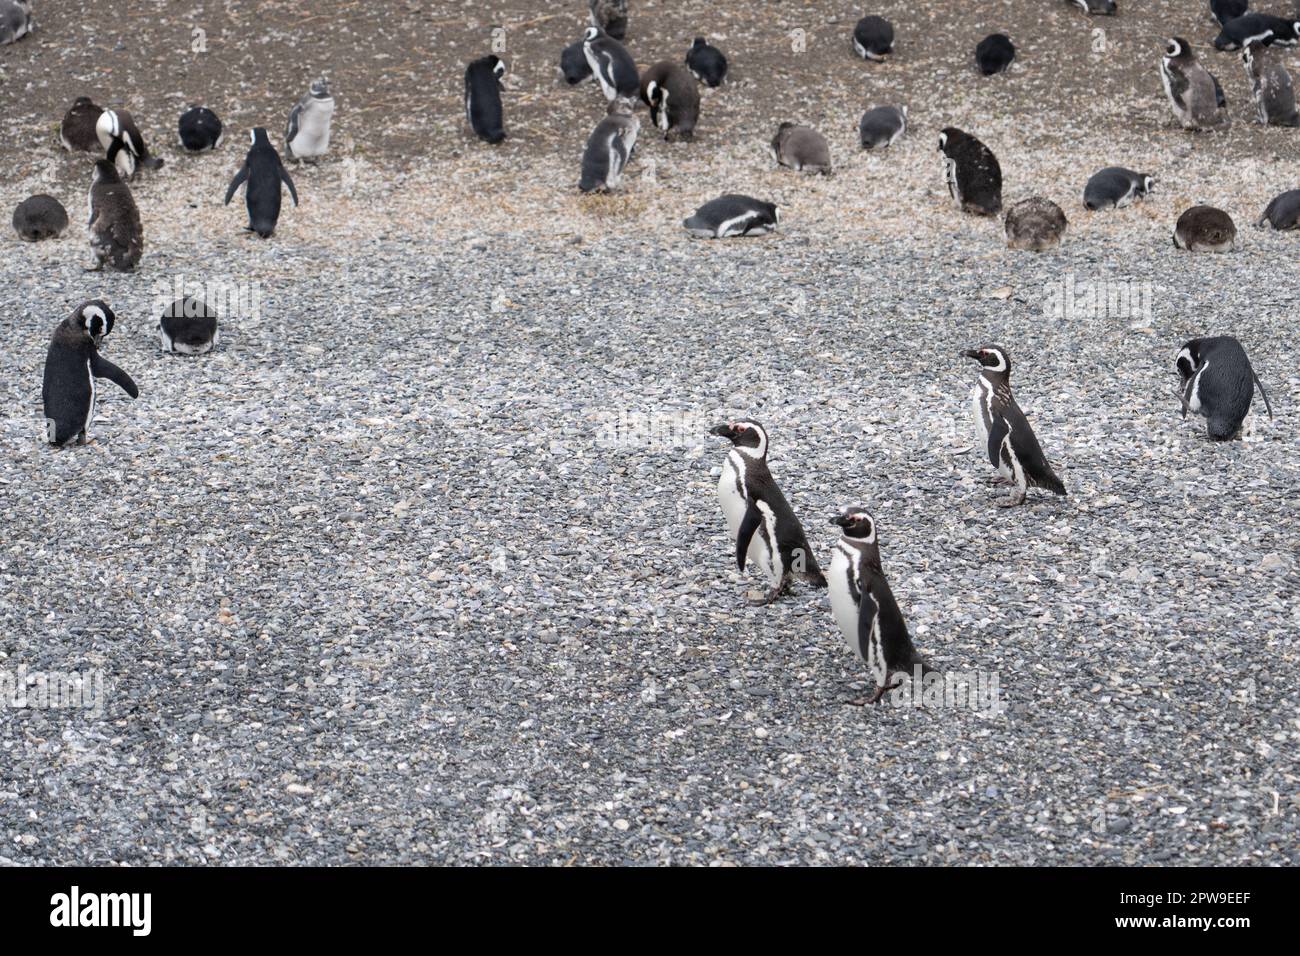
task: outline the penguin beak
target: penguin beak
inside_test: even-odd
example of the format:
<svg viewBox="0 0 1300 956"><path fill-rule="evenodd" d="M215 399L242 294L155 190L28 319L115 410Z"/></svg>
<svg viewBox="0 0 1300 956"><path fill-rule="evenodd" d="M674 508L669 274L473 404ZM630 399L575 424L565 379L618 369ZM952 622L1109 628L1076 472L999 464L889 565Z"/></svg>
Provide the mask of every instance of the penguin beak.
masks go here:
<svg viewBox="0 0 1300 956"><path fill-rule="evenodd" d="M844 515L839 515L830 519L829 524L842 527L846 525L847 521Z"/></svg>
<svg viewBox="0 0 1300 956"><path fill-rule="evenodd" d="M720 424L710 430L710 434L716 436L730 438L734 437L734 432L729 424Z"/></svg>
<svg viewBox="0 0 1300 956"><path fill-rule="evenodd" d="M978 361L981 357L978 350L968 349L959 353L959 357L974 359Z"/></svg>

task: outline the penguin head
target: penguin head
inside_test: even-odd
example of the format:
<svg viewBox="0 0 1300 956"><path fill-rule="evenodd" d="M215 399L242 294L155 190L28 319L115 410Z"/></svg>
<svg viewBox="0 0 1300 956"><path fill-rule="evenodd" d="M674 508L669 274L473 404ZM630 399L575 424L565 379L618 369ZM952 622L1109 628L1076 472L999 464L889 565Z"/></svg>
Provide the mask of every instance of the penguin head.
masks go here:
<svg viewBox="0 0 1300 956"><path fill-rule="evenodd" d="M706 44L706 39L702 35L693 39L692 49L698 49L704 47Z"/></svg>
<svg viewBox="0 0 1300 956"><path fill-rule="evenodd" d="M74 322L86 332L97 345L101 342L104 336L111 332L116 316L104 300L89 300L78 307L74 315Z"/></svg>
<svg viewBox="0 0 1300 956"><path fill-rule="evenodd" d="M1151 193L1154 189L1156 184L1156 180L1154 176L1147 174L1140 177L1140 192L1144 195Z"/></svg>
<svg viewBox="0 0 1300 956"><path fill-rule="evenodd" d="M939 137L939 141L938 150L950 156L961 141L967 137L967 133L957 128L949 127L942 130Z"/></svg>
<svg viewBox="0 0 1300 956"><path fill-rule="evenodd" d="M116 166L107 159L96 160L93 176L92 185L96 185L102 183L120 183L123 181Z"/></svg>
<svg viewBox="0 0 1300 956"><path fill-rule="evenodd" d="M979 362L985 371L996 373L1009 376L1010 367L1009 356L1007 352L1003 347L996 345L988 345L973 349L966 350L961 353L962 357L972 358Z"/></svg>
<svg viewBox="0 0 1300 956"><path fill-rule="evenodd" d="M589 43L597 39L603 32L598 27L590 26L584 31L584 41Z"/></svg>
<svg viewBox="0 0 1300 956"><path fill-rule="evenodd" d="M270 146L269 137L265 128L261 127L255 127L250 132L250 144L256 146Z"/></svg>
<svg viewBox="0 0 1300 956"><path fill-rule="evenodd" d="M488 58L493 73L499 78L505 75L507 69L505 62L495 55L493 55Z"/></svg>
<svg viewBox="0 0 1300 956"><path fill-rule="evenodd" d="M728 438L737 449L758 458L765 458L768 444L767 434L763 426L754 420L743 419L713 427L710 431L712 435Z"/></svg>
<svg viewBox="0 0 1300 956"><path fill-rule="evenodd" d="M310 84L310 93L313 97L322 99L330 97L328 80L324 77L319 77Z"/></svg>
<svg viewBox="0 0 1300 956"><path fill-rule="evenodd" d="M1190 46L1185 39L1174 37L1166 40L1164 56L1164 60L1177 60L1190 58L1191 54Z"/></svg>
<svg viewBox="0 0 1300 956"><path fill-rule="evenodd" d="M1184 384L1191 379L1200 362L1200 339L1194 339L1187 342L1179 352L1176 361L1176 368L1181 379Z"/></svg>
<svg viewBox="0 0 1300 956"><path fill-rule="evenodd" d="M873 544L877 542L876 528L871 514L861 507L856 507L847 509L837 516L831 519L830 524L841 526L845 537L861 540Z"/></svg>

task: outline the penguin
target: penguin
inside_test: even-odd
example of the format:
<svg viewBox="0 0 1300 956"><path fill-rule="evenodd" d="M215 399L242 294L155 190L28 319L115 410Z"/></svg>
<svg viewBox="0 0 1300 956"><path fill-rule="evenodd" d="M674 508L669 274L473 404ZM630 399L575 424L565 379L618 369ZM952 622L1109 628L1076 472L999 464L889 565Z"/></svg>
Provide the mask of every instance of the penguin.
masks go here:
<svg viewBox="0 0 1300 956"><path fill-rule="evenodd" d="M614 39L620 42L625 39L628 25L628 17L627 0L589 0L591 23L602 30Z"/></svg>
<svg viewBox="0 0 1300 956"><path fill-rule="evenodd" d="M1175 246L1192 252L1228 252L1237 249L1237 231L1231 218L1226 212L1210 206L1198 205L1188 209L1179 218L1176 224L1173 240Z"/></svg>
<svg viewBox="0 0 1300 956"><path fill-rule="evenodd" d="M1234 51L1253 44L1295 46L1300 35L1300 21L1266 14L1247 13L1226 23L1212 44L1218 51Z"/></svg>
<svg viewBox="0 0 1300 956"><path fill-rule="evenodd" d="M734 539L737 564L743 572L747 558L759 567L768 577L769 590L761 596L750 594L750 604L769 605L785 592L794 576L818 588L828 585L817 564L801 525L771 475L767 465L768 436L762 425L752 420L744 419L714 427L710 434L729 439L733 447L729 450L717 488L718 498L727 521L730 536Z"/></svg>
<svg viewBox="0 0 1300 956"><path fill-rule="evenodd" d="M1293 81L1280 56L1260 44L1251 44L1244 47L1241 55L1250 84L1259 122L1265 125L1288 127L1300 126L1300 116L1297 112Z"/></svg>
<svg viewBox="0 0 1300 956"><path fill-rule="evenodd" d="M1236 338L1231 336L1215 336L1190 340L1181 349L1176 360L1176 367L1181 379L1180 392L1183 420L1189 411L1206 417L1209 438L1218 441L1230 440L1238 436L1252 402L1254 386L1258 386L1271 420L1273 415L1266 391L1253 369L1244 349Z"/></svg>
<svg viewBox="0 0 1300 956"><path fill-rule="evenodd" d="M641 78L641 97L650 109L651 121L663 132L665 141L692 142L699 115L700 102L697 82L685 67L666 61L661 61L648 68Z"/></svg>
<svg viewBox="0 0 1300 956"><path fill-rule="evenodd" d="M1160 63L1162 82L1175 117L1186 130L1225 128L1230 125L1230 118L1226 110L1218 106L1219 96L1216 92L1216 82L1199 62L1187 41L1175 36L1166 41L1165 51Z"/></svg>
<svg viewBox="0 0 1300 956"><path fill-rule="evenodd" d="M60 142L65 149L75 152L100 152L102 148L97 130L98 121L103 112L102 108L93 103L89 97L82 96L76 99L63 118L60 129Z"/></svg>
<svg viewBox="0 0 1300 956"><path fill-rule="evenodd" d="M494 55L488 55L469 63L464 75L464 91L466 116L473 131L478 138L490 144L498 144L507 137L503 127L503 114L500 79L506 72L506 63Z"/></svg>
<svg viewBox="0 0 1300 956"><path fill-rule="evenodd" d="M892 53L895 41L895 33L892 24L884 18L876 15L868 15L859 20L855 26L853 36L853 45L857 54L865 60L881 62L887 56Z"/></svg>
<svg viewBox="0 0 1300 956"><path fill-rule="evenodd" d="M592 70L586 59L583 39L564 48L561 54L559 68L561 74L567 84L573 86L587 79L592 77Z"/></svg>
<svg viewBox="0 0 1300 956"><path fill-rule="evenodd" d="M770 145L770 152L777 163L800 172L828 175L832 174L832 167L829 147L824 137L814 129L790 122L782 122Z"/></svg>
<svg viewBox="0 0 1300 956"><path fill-rule="evenodd" d="M212 351L218 343L218 312L202 299L191 295L176 300L164 310L159 319L158 330L161 347L164 352L188 355L200 355Z"/></svg>
<svg viewBox="0 0 1300 956"><path fill-rule="evenodd" d="M0 46L15 42L30 33L34 25L29 0L0 0Z"/></svg>
<svg viewBox="0 0 1300 956"><path fill-rule="evenodd" d="M965 212L978 215L998 215L1002 208L1002 176L1000 166L992 151L975 137L957 128L949 127L940 132L939 149L945 157L946 177L950 193L957 205Z"/></svg>
<svg viewBox="0 0 1300 956"><path fill-rule="evenodd" d="M140 394L137 386L128 374L98 353L98 345L113 325L113 312L103 300L90 300L82 304L56 327L47 354L43 377L42 398L47 440L52 446L65 447L73 443L86 444L96 409L97 390L96 379L105 378L115 383L134 399Z"/></svg>
<svg viewBox="0 0 1300 956"><path fill-rule="evenodd" d="M1117 6L1115 0L1067 0L1071 5L1079 7L1085 13L1091 15L1101 15L1112 16L1117 14Z"/></svg>
<svg viewBox="0 0 1300 956"><path fill-rule="evenodd" d="M829 594L833 617L849 647L867 667L875 682L877 692L869 699L852 703L878 705L885 693L901 685L901 681L890 685L889 677L902 673L913 675L918 667L922 677L935 672L916 652L900 609L892 593L881 564L876 524L867 509L853 506L829 521L842 529L842 537L834 544L828 575Z"/></svg>
<svg viewBox="0 0 1300 956"><path fill-rule="evenodd" d="M985 77L1006 72L1015 57L1016 48L1008 36L1000 32L988 36L977 45L975 55L977 67Z"/></svg>
<svg viewBox="0 0 1300 956"><path fill-rule="evenodd" d="M1010 497L997 502L1002 508L1024 504L1027 489L1033 487L1049 490L1059 495L1066 495L1066 489L1049 464L1026 418L1013 397L1009 381L1010 369L1009 354L1002 346L990 345L961 352L962 356L979 361L982 373L971 395L977 438L977 452L985 454L998 473L994 483L1013 486Z"/></svg>
<svg viewBox="0 0 1300 956"><path fill-rule="evenodd" d="M1283 192L1270 201L1257 223L1258 228L1269 226L1278 231L1300 229L1300 189Z"/></svg>
<svg viewBox="0 0 1300 956"><path fill-rule="evenodd" d="M100 271L106 266L113 271L130 272L137 268L143 252L143 229L139 212L128 185L124 182L116 167L107 160L98 160L95 164L89 198L88 238L95 262L88 271Z"/></svg>
<svg viewBox="0 0 1300 956"><path fill-rule="evenodd" d="M24 241L35 242L60 236L67 228L69 221L66 210L58 200L46 194L37 194L20 202L14 211L12 221L13 227L18 236Z"/></svg>
<svg viewBox="0 0 1300 956"><path fill-rule="evenodd" d="M299 204L295 186L279 155L270 142L266 129L258 126L251 131L251 145L243 164L230 183L224 202L228 205L239 186L247 180L245 199L249 217L249 226L245 229L265 239L272 235L279 217L281 204L281 183L289 189L295 206Z"/></svg>
<svg viewBox="0 0 1300 956"><path fill-rule="evenodd" d="M624 169L631 156L640 129L640 121L634 114L631 100L620 97L610 104L607 115L595 128L589 137L582 160L582 173L578 188L584 193L606 192L618 186Z"/></svg>
<svg viewBox="0 0 1300 956"><path fill-rule="evenodd" d="M109 162L113 162L125 180L133 180L138 167L156 169L164 165L163 159L152 155L130 113L124 110L103 110L96 123L97 136Z"/></svg>
<svg viewBox="0 0 1300 956"><path fill-rule="evenodd" d="M1151 175L1138 173L1122 167L1113 166L1104 168L1089 178L1084 190L1083 201L1086 208L1093 211L1109 208L1122 208L1154 191L1155 180Z"/></svg>
<svg viewBox="0 0 1300 956"><path fill-rule="evenodd" d="M692 237L711 239L761 235L772 231L779 225L780 215L777 205L740 194L725 194L704 204L690 217L683 221L683 225Z"/></svg>
<svg viewBox="0 0 1300 956"><path fill-rule="evenodd" d="M907 131L907 107L881 106L866 110L859 123L859 142L863 149L885 148L890 146Z"/></svg>
<svg viewBox="0 0 1300 956"><path fill-rule="evenodd" d="M727 75L728 63L724 54L717 48L707 43L705 37L696 37L686 56L686 65L697 79L711 88L716 88L722 85Z"/></svg>
<svg viewBox="0 0 1300 956"><path fill-rule="evenodd" d="M639 75L634 61L625 47L595 25L587 29L584 35L584 52L590 68L607 100L612 101L620 96L634 98L639 94Z"/></svg>
<svg viewBox="0 0 1300 956"><path fill-rule="evenodd" d="M330 141L332 117L335 110L335 100L330 92L328 80L320 76L311 83L308 91L292 109L287 122L285 138L286 154L291 160L308 162L314 165L327 152Z"/></svg>
<svg viewBox="0 0 1300 956"><path fill-rule="evenodd" d="M1248 7L1248 0L1209 0L1209 7L1212 15L1222 28L1231 21L1246 14Z"/></svg>
<svg viewBox="0 0 1300 956"><path fill-rule="evenodd" d="M178 123L179 140L182 147L191 152L211 151L217 149L223 138L223 126L220 120L212 110L201 106L193 106L180 116Z"/></svg>
<svg viewBox="0 0 1300 956"><path fill-rule="evenodd" d="M1040 197L1032 197L1020 201L1011 206L1007 213L1004 225L1008 248L1036 252L1041 252L1058 247L1068 227L1066 216L1059 206L1050 200Z"/></svg>

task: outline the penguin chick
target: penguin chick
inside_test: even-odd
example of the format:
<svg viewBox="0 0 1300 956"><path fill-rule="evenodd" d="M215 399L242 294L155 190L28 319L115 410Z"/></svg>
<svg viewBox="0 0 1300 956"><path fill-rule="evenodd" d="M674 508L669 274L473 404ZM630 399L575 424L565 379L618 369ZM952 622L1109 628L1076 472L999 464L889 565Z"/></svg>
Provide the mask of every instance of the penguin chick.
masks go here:
<svg viewBox="0 0 1300 956"><path fill-rule="evenodd" d="M95 260L89 271L100 271L106 266L113 271L130 272L137 267L143 252L143 232L141 218L128 185L124 182L115 166L107 160L99 160L95 164L89 198L88 239Z"/></svg>
<svg viewBox="0 0 1300 956"><path fill-rule="evenodd" d="M866 110L859 123L859 143L865 149L888 148L907 131L907 107L881 106Z"/></svg>
<svg viewBox="0 0 1300 956"><path fill-rule="evenodd" d="M718 497L734 542L738 567L743 571L747 557L767 575L770 589L764 596L750 595L750 604L769 605L786 591L794 576L816 587L826 587L827 583L816 562L801 525L771 475L767 463L768 439L765 429L754 420L744 419L714 427L710 434L729 439L733 446L728 453L717 488Z"/></svg>
<svg viewBox="0 0 1300 956"><path fill-rule="evenodd" d="M1033 197L1016 202L1008 211L1005 221L1005 232L1009 248L1036 252L1042 252L1059 246L1068 226L1066 216L1059 206L1050 200L1040 197Z"/></svg>
<svg viewBox="0 0 1300 956"><path fill-rule="evenodd" d="M76 99L63 118L60 129L60 142L64 149L76 152L98 152L105 148L101 145L97 129L98 121L103 112L102 108L93 103L89 97L82 96Z"/></svg>
<svg viewBox="0 0 1300 956"><path fill-rule="evenodd" d="M1237 249L1237 230L1231 218L1226 212L1210 206L1198 205L1188 209L1179 218L1176 224L1173 240L1175 246L1192 252L1229 252Z"/></svg>
<svg viewBox="0 0 1300 956"><path fill-rule="evenodd" d="M770 152L777 163L801 172L828 175L832 174L832 167L829 147L824 137L814 129L790 122L782 122L770 145Z"/></svg>
<svg viewBox="0 0 1300 956"><path fill-rule="evenodd" d="M1230 118L1226 110L1219 107L1219 95L1216 81L1199 62L1187 41L1175 36L1167 41L1160 65L1162 82L1176 120L1187 130L1226 128L1230 125Z"/></svg>
<svg viewBox="0 0 1300 956"><path fill-rule="evenodd" d="M34 26L29 0L0 0L0 46L15 42L30 33Z"/></svg>
<svg viewBox="0 0 1300 956"><path fill-rule="evenodd" d="M589 137L582 160L582 171L579 188L583 193L608 192L618 186L627 163L631 157L640 128L640 121L633 113L632 101L619 97L609 105L607 116L598 124Z"/></svg>
<svg viewBox="0 0 1300 956"><path fill-rule="evenodd" d="M38 194L25 199L15 208L12 221L13 227L18 236L25 241L34 242L60 236L67 228L69 221L66 210L58 200L46 194Z"/></svg>
<svg viewBox="0 0 1300 956"><path fill-rule="evenodd" d="M290 159L316 164L327 151L330 143L332 117L335 111L335 101L330 91L328 79L320 77L311 83L308 91L292 109L287 122L285 138L286 154Z"/></svg>
<svg viewBox="0 0 1300 956"><path fill-rule="evenodd" d="M1269 226L1278 231L1291 230L1300 227L1300 190L1291 190L1280 194L1271 200L1258 221L1257 226L1261 228Z"/></svg>
<svg viewBox="0 0 1300 956"><path fill-rule="evenodd" d="M602 30L615 40L621 41L625 39L628 25L628 13L627 0L589 0L591 23Z"/></svg>
<svg viewBox="0 0 1300 956"><path fill-rule="evenodd" d="M1261 124L1284 127L1300 127L1300 116L1297 112L1295 94L1292 79L1280 56L1261 44L1250 44L1242 49L1242 58L1251 89L1258 119Z"/></svg>

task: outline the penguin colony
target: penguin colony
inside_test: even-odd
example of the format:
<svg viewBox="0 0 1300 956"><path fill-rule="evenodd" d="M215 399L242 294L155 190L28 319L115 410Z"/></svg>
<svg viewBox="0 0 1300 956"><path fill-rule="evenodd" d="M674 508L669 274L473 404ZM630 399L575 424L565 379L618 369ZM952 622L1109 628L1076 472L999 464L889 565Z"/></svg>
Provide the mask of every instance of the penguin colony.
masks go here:
<svg viewBox="0 0 1300 956"><path fill-rule="evenodd" d="M875 682L877 704L897 674L932 673L915 648L883 570L877 526L869 510L856 505L829 519L842 533L823 572L790 505L767 467L769 436L760 422L744 419L717 425L711 433L730 442L717 490L739 570L753 565L766 579L767 589L749 595L753 604L771 604L797 582L828 589L834 621ZM569 86L593 81L606 98L606 113L588 137L578 187L583 193L617 190L640 133L637 100L648 109L652 126L669 142L692 143L701 117L700 86L716 90L727 81L730 66L724 53L699 35L680 62L663 60L640 72L626 45L630 14L626 0L588 0L591 27L559 54L559 72ZM143 226L129 186L141 171L161 168L130 112L77 97L62 121L59 139L66 150L100 154L91 172L88 230L93 269L136 270L144 251ZM989 461L992 482L1008 489L999 507L1023 506L1031 489L1068 494L1012 392L1010 351L990 343L960 353L980 368L970 399L977 450ZM49 347L42 390L48 442L60 447L89 441L98 393L97 380L107 379L136 399L140 391L129 375L98 353L117 320L107 301L86 300L56 327ZM1257 387L1272 418L1271 404L1242 344L1230 336L1208 336L1185 342L1174 362L1182 410L1205 417L1209 438L1221 441L1239 437ZM1247 0L1209 0L1209 11L1222 27L1212 46L1240 53L1261 125L1300 126L1292 79L1276 49L1300 43L1300 20L1248 11ZM1175 120L1187 130L1219 130L1231 124L1221 88L1184 38L1166 40L1157 69ZM948 126L937 136L949 193L959 210L982 217L1002 214L1002 172L995 154L973 134ZM264 126L250 129L250 149L226 191L225 204L244 186L249 232L266 240L276 231L284 188L298 205L297 190ZM777 228L782 220L776 204L731 192L704 204L683 225L691 237L715 239L761 235ZM472 134L489 145L507 137L501 82L508 65L493 54L469 62L464 73L465 117ZM326 78L316 78L289 114L283 142L286 157L314 165L328 152L335 103ZM218 345L218 316L204 302L187 296L173 303L157 321L162 350L200 356ZM1058 247L1067 228L1066 214L1055 202L1034 195L1011 205L1004 223L1008 247L1039 252ZM827 140L814 128L789 121L780 123L769 146L774 162L797 172L830 175L834 169ZM1177 248L1221 253L1240 247L1235 227L1227 212L1196 205L1179 217L1172 239ZM1121 208L1152 193L1156 176L1113 165L1088 178L1081 199L1089 212ZM18 204L13 229L27 242L60 235L68 226L67 212L55 198L39 194ZM895 57L896 35L891 22L871 13L857 21L850 37L853 53L882 70ZM861 149L886 149L909 130L906 105L882 105L866 110L858 126ZM179 144L191 154L219 149L225 132L216 112L195 104L178 118ZM1018 52L1010 36L995 32L975 45L977 72L990 78L1010 70ZM0 44L15 42L32 32L33 21L27 0L0 0ZM1275 197L1256 224L1279 230L1300 228L1300 189ZM1065 0L1088 15L1116 16L1115 0Z"/></svg>

